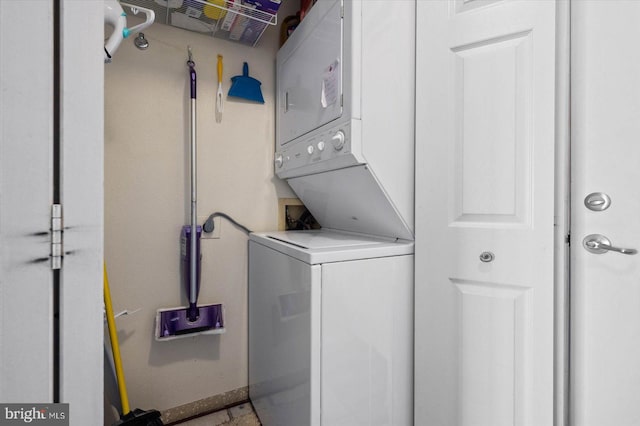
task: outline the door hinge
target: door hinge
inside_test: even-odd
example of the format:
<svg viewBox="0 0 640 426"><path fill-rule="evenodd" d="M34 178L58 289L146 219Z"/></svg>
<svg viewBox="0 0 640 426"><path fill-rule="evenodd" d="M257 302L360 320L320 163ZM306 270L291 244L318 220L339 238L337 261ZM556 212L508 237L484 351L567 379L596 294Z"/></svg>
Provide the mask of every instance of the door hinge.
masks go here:
<svg viewBox="0 0 640 426"><path fill-rule="evenodd" d="M565 242L569 247L571 244L571 234L567 234L565 238Z"/></svg>
<svg viewBox="0 0 640 426"><path fill-rule="evenodd" d="M51 211L51 255L50 253L51 261L51 268L54 270L61 270L63 253L63 229L62 204L53 204Z"/></svg>

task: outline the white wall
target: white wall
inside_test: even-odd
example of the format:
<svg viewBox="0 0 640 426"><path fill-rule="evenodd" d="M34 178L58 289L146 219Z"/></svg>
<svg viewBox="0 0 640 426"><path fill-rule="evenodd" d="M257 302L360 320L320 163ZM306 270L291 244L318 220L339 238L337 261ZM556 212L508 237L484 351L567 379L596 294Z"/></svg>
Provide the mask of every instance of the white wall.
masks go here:
<svg viewBox="0 0 640 426"><path fill-rule="evenodd" d="M105 254L116 311L141 308L140 312L117 320L128 387L132 407L166 409L242 387L247 385L247 236L223 219L220 240L202 240L203 270L199 304L224 303L226 310L226 335L202 336L157 343L152 339L156 309L184 305L186 301L179 276L179 233L189 216L189 122L187 45L191 45L198 75L198 215L206 215L214 211L224 211L256 232L277 228L277 198L294 196L286 184L273 177L275 58L279 28L271 27L256 49L160 24L154 24L144 32L150 42L149 50L140 51L127 39L117 52L112 64L105 66ZM249 62L250 74L262 82L265 105L226 99L231 77L242 73L242 62ZM222 123L215 123L214 106L217 85L216 66L217 53L224 55L224 113Z"/></svg>

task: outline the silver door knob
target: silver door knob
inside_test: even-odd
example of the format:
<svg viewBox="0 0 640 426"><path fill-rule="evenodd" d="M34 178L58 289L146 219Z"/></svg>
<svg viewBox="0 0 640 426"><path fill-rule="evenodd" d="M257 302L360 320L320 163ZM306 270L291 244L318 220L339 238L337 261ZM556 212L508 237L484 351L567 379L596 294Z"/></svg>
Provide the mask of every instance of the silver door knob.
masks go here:
<svg viewBox="0 0 640 426"><path fill-rule="evenodd" d="M611 241L606 237L600 234L590 234L583 239L583 247L588 251L595 254L602 254L611 251L617 252L623 254L629 255L633 255L638 252L636 249L615 247L611 245Z"/></svg>

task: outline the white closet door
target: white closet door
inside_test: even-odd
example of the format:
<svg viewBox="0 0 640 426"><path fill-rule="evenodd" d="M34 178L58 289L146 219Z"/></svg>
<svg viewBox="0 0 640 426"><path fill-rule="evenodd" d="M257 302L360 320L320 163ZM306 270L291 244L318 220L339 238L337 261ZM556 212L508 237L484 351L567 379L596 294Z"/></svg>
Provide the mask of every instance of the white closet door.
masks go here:
<svg viewBox="0 0 640 426"><path fill-rule="evenodd" d="M103 305L102 276L103 254L103 175L104 67L103 40L104 36L103 5L101 1L61 0L61 7L60 76L61 197L64 219L64 261L61 273L60 302L60 350L61 402L70 403L72 424L85 425L96 424L102 421L103 401Z"/></svg>
<svg viewBox="0 0 640 426"><path fill-rule="evenodd" d="M53 402L53 352L52 329L53 307L52 299L53 275L50 264L50 216L52 200L53 126L53 2L37 0L30 1L2 0L0 4L0 271L0 402Z"/></svg>
<svg viewBox="0 0 640 426"><path fill-rule="evenodd" d="M539 426L553 424L554 404L554 225L555 61L556 1L537 1L450 0L417 2L416 206L415 425L509 426L520 425Z"/></svg>
<svg viewBox="0 0 640 426"><path fill-rule="evenodd" d="M60 51L59 96L54 98L54 1L1 0L0 5L0 364L0 401L26 403L63 401L71 405L71 424L93 424L102 417L102 340L103 334L102 299L103 67L103 2L81 2L66 0L60 1ZM51 267L51 211L54 200L54 161L60 161L59 190L64 224L63 243L65 255L59 275L59 335L54 337L54 273ZM60 154L54 159L55 110L59 112ZM57 343L59 349L58 356L53 353Z"/></svg>
<svg viewBox="0 0 640 426"><path fill-rule="evenodd" d="M583 241L588 235L599 234L608 238L613 246L640 250L640 160L640 51L637 44L640 39L640 1L605 1L572 2L572 237L572 263L571 404L572 426L634 426L640 424L640 254L626 254L615 252L591 253L584 248ZM592 196L594 210L587 208L585 201L590 193L599 193L608 195L611 205L597 204L605 198Z"/></svg>

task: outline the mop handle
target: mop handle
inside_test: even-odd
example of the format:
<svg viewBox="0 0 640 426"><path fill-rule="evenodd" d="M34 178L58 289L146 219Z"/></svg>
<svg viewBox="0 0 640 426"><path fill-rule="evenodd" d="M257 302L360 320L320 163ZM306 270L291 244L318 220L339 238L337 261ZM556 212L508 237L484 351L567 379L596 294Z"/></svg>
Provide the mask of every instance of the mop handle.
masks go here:
<svg viewBox="0 0 640 426"><path fill-rule="evenodd" d="M106 267L106 263L103 267L104 273L103 271L104 278L103 282L104 300L109 334L113 355L117 381L118 385L122 408L122 414L123 416L129 413L130 409L121 356L119 344L118 340L111 297Z"/></svg>
<svg viewBox="0 0 640 426"><path fill-rule="evenodd" d="M196 132L196 79L195 64L192 60L191 50L189 48L189 59L187 63L189 67L190 89L190 119L191 123L190 128L191 164L191 216L190 225L191 229L190 250L190 283L189 300L190 304L196 303L197 299L197 208L197 155Z"/></svg>

